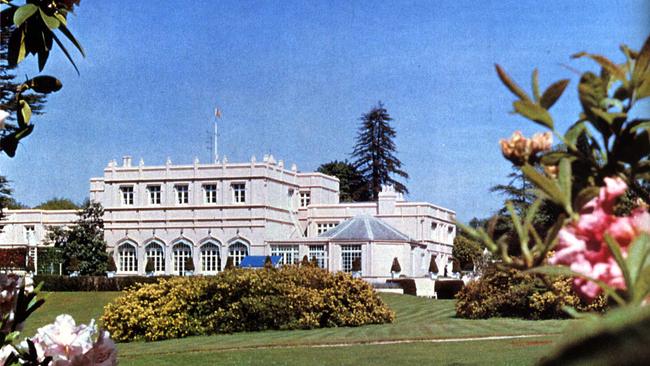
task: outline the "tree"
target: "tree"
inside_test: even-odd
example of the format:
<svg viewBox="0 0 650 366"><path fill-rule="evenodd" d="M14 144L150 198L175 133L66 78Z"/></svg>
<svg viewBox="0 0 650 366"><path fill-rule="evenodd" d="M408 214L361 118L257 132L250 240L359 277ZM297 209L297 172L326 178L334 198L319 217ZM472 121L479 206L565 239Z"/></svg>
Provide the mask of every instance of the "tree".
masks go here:
<svg viewBox="0 0 650 366"><path fill-rule="evenodd" d="M459 235L454 238L454 244L452 252L452 256L458 260L462 269L467 270L472 270L475 262L479 260L482 253L481 250L481 246L479 242L470 238L459 231Z"/></svg>
<svg viewBox="0 0 650 366"><path fill-rule="evenodd" d="M335 160L318 166L317 172L337 177L339 180L339 194L341 202L358 202L369 201L371 197L370 187L368 182L362 174L357 170L355 166L347 161L339 161Z"/></svg>
<svg viewBox="0 0 650 366"><path fill-rule="evenodd" d="M430 261L429 268L429 272L432 273L436 273L436 275L439 271L436 261L437 256L436 255L432 255Z"/></svg>
<svg viewBox="0 0 650 366"><path fill-rule="evenodd" d="M101 275L106 271L108 259L108 254L106 250L106 243L103 236L103 207L97 202L86 201L83 206L82 210L78 213L79 218L75 224L69 228L54 227L49 228L47 239L49 242L62 249L64 267L69 268L72 258L76 258L79 263L79 270L82 275Z"/></svg>
<svg viewBox="0 0 650 366"><path fill-rule="evenodd" d="M226 262L224 269L225 270L229 270L234 269L234 265L233 258L230 256L228 256Z"/></svg>
<svg viewBox="0 0 650 366"><path fill-rule="evenodd" d="M73 210L80 209L80 206L75 203L71 200L66 198L52 198L34 207L35 209L52 210Z"/></svg>
<svg viewBox="0 0 650 366"><path fill-rule="evenodd" d="M392 119L380 101L378 104L360 118L361 124L358 131L356 144L351 156L356 159L353 164L369 183L372 200L377 200L382 185L393 185L397 193L408 193L407 186L393 178L393 174L408 180L408 174L402 170L402 162L395 156L396 148L394 140L396 133L389 123Z"/></svg>

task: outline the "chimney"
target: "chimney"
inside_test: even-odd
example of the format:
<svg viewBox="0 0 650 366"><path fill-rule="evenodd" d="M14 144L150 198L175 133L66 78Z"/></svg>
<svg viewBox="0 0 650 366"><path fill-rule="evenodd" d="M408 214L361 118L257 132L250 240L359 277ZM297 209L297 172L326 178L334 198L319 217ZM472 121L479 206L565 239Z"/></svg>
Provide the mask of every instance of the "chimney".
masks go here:
<svg viewBox="0 0 650 366"><path fill-rule="evenodd" d="M132 160L131 156L126 155L124 156L123 157L123 167L131 167L132 163L131 165Z"/></svg>
<svg viewBox="0 0 650 366"><path fill-rule="evenodd" d="M396 203L398 196L394 189L393 185L382 185L382 189L378 196L377 213L379 215L385 215L394 214L395 210Z"/></svg>

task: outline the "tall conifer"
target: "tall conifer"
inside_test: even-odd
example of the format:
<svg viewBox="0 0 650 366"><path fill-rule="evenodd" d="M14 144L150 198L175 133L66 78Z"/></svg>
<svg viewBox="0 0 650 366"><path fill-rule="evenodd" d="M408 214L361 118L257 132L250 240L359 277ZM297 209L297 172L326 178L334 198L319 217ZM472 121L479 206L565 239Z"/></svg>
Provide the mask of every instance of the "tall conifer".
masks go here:
<svg viewBox="0 0 650 366"><path fill-rule="evenodd" d="M394 176L408 179L408 174L403 170L401 161L395 156L396 146L393 140L396 135L395 129L390 125L391 117L380 101L378 104L360 118L361 124L358 131L356 144L353 151L352 156L355 160L353 164L368 181L370 194L373 199L377 200L382 185L393 185L396 192L408 194L408 190L404 184L396 180Z"/></svg>

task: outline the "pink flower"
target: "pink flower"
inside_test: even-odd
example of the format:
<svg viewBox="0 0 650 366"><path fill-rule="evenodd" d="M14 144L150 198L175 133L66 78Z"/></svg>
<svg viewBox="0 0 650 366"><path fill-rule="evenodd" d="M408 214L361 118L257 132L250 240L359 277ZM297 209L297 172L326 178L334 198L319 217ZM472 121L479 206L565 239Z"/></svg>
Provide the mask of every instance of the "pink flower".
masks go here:
<svg viewBox="0 0 650 366"><path fill-rule="evenodd" d="M52 366L91 365L98 365L105 366L117 364L115 345L110 338L108 332L99 332L93 320L89 325L77 325L71 316L65 314L57 316L54 323L38 329L37 334L32 339L40 360L47 356L52 356Z"/></svg>
<svg viewBox="0 0 650 366"><path fill-rule="evenodd" d="M605 187L601 188L599 195L586 204L580 211L579 219L562 228L558 235L559 242L554 256L550 258L549 263L567 265L574 271L603 282L616 289L626 289L626 285L620 268L616 262L604 239L606 232L620 245L623 256L627 256L628 247L641 232L650 232L650 214L645 210L641 208L634 210L630 216L624 217L614 216L613 209L617 198L625 192L627 187L624 181L619 178L605 178ZM602 292L601 288L592 281L580 277L574 279L574 287L581 296L589 300L593 300Z"/></svg>

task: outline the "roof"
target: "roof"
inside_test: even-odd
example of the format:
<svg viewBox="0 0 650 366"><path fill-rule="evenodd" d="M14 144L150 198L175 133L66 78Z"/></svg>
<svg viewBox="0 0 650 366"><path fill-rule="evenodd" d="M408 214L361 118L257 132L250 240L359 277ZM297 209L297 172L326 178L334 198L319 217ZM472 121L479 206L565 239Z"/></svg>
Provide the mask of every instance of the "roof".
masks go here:
<svg viewBox="0 0 650 366"><path fill-rule="evenodd" d="M334 228L321 234L319 237L329 238L333 240L353 240L376 241L412 241L409 237L378 218L368 215L359 215L344 221Z"/></svg>
<svg viewBox="0 0 650 366"><path fill-rule="evenodd" d="M250 256L250 255L243 258L239 265L240 268L263 268L267 256ZM281 260L281 256L270 256L273 266L277 266Z"/></svg>

